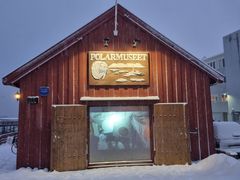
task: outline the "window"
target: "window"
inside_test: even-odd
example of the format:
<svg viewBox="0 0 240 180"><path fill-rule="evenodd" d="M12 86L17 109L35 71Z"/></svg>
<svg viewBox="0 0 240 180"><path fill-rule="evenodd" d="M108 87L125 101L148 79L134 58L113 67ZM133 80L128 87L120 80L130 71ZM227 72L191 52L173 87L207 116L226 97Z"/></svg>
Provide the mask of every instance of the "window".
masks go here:
<svg viewBox="0 0 240 180"><path fill-rule="evenodd" d="M217 102L218 98L217 96L213 95L211 97L211 101L213 102Z"/></svg>
<svg viewBox="0 0 240 180"><path fill-rule="evenodd" d="M225 59L223 57L222 62L223 67L225 67Z"/></svg>
<svg viewBox="0 0 240 180"><path fill-rule="evenodd" d="M90 107L90 123L89 121L90 134L89 141L90 139L89 148L89 159L90 163L103 162L128 161L149 160L151 159L150 147L149 116L149 106L103 106L101 107Z"/></svg>
<svg viewBox="0 0 240 180"><path fill-rule="evenodd" d="M233 109L232 114L232 120L235 121L240 121L240 112L238 111L234 111Z"/></svg>
<svg viewBox="0 0 240 180"><path fill-rule="evenodd" d="M223 112L223 121L228 121L228 113L227 112Z"/></svg>
<svg viewBox="0 0 240 180"><path fill-rule="evenodd" d="M215 62L212 62L212 66L215 70Z"/></svg>
<svg viewBox="0 0 240 180"><path fill-rule="evenodd" d="M213 68L215 68L215 62L211 62L207 64L209 65Z"/></svg>

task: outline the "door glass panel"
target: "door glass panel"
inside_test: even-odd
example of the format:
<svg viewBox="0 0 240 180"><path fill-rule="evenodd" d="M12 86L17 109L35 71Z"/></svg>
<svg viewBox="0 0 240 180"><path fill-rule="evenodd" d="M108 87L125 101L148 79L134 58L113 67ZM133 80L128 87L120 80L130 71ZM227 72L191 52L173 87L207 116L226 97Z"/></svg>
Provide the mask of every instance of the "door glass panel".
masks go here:
<svg viewBox="0 0 240 180"><path fill-rule="evenodd" d="M101 107L90 107L90 140L89 159L90 163L99 162L124 161L150 160L151 158L149 123L149 106L103 106Z"/></svg>

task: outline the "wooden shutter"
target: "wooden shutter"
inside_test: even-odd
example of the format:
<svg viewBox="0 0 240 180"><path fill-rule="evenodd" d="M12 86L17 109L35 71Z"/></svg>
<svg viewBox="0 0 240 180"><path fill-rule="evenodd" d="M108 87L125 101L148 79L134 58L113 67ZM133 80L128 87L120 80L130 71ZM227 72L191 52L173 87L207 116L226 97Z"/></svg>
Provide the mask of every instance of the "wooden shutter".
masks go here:
<svg viewBox="0 0 240 180"><path fill-rule="evenodd" d="M54 105L52 111L53 109L53 117L51 125L51 161L50 166L51 170L63 171L85 169L87 166L87 124L86 106L76 105Z"/></svg>
<svg viewBox="0 0 240 180"><path fill-rule="evenodd" d="M154 105L154 122L153 126L154 130L154 150L155 154L154 159L154 163L158 165L163 164L169 165L172 164L181 164L190 163L189 137L188 128L188 122L186 114L187 110L187 107L185 103L181 103L163 104L159 103Z"/></svg>

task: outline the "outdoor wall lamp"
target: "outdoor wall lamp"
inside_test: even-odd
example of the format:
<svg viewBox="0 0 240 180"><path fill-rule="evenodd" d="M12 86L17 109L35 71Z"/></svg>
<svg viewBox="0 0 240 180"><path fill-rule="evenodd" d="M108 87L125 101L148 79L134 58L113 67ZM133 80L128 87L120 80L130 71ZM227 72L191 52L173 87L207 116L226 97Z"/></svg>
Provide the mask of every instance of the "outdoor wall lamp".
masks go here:
<svg viewBox="0 0 240 180"><path fill-rule="evenodd" d="M17 91L14 96L15 96L15 98L18 102L20 98L20 94L19 91Z"/></svg>
<svg viewBox="0 0 240 180"><path fill-rule="evenodd" d="M227 101L227 97L228 97L227 93L223 93L222 96L222 101L225 102Z"/></svg>
<svg viewBox="0 0 240 180"><path fill-rule="evenodd" d="M227 96L227 93L223 93L222 96L223 98L227 98L228 94Z"/></svg>
<svg viewBox="0 0 240 180"><path fill-rule="evenodd" d="M137 46L141 41L138 39L134 39L132 42L132 47L134 48L138 47Z"/></svg>
<svg viewBox="0 0 240 180"><path fill-rule="evenodd" d="M109 37L105 37L103 41L104 43L104 47L108 47L109 45L110 38Z"/></svg>

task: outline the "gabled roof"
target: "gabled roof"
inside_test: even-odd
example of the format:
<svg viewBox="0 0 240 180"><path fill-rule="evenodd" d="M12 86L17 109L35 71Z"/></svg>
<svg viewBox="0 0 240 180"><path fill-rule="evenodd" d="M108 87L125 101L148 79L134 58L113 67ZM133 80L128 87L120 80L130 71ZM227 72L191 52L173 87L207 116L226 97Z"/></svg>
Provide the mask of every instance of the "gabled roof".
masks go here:
<svg viewBox="0 0 240 180"><path fill-rule="evenodd" d="M82 39L85 35L89 33L110 19L114 17L114 12L116 8L112 7L101 15L96 18L92 21L70 35L58 43L39 55L6 76L2 80L4 85L10 85L14 86L19 87L19 80L36 69L37 68L50 60L57 55ZM179 46L163 35L143 21L133 14L118 4L118 14L123 16L129 19L130 21L138 26L161 42L174 51L184 57L192 64L196 66L206 72L211 78L213 83L219 82L223 82L224 76L220 73L209 66Z"/></svg>

